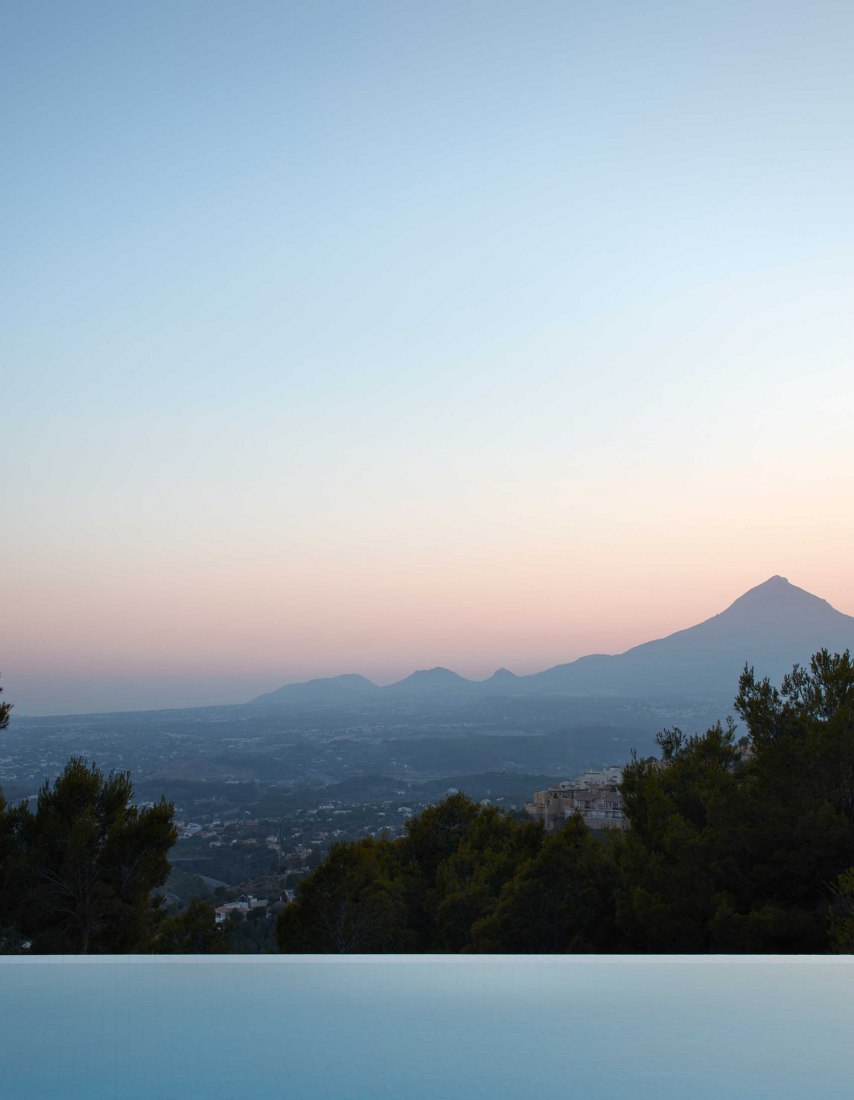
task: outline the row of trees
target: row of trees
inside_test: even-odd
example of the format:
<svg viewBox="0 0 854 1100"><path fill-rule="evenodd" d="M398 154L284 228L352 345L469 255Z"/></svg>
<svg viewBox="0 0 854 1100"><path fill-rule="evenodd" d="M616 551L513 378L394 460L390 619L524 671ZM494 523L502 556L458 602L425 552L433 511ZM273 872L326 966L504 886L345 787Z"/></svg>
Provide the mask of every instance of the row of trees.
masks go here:
<svg viewBox="0 0 854 1100"><path fill-rule="evenodd" d="M660 759L634 759L625 770L622 787L628 828L593 835L577 816L558 832L546 834L539 825L454 794L408 822L405 837L336 844L277 922L277 939L282 951L334 952L455 951L478 952L821 952L854 950L854 670L849 653L831 655L823 649L811 659L809 670L796 667L779 689L745 669L734 706L747 731L738 741L732 722L689 738L676 728L659 733Z"/></svg>

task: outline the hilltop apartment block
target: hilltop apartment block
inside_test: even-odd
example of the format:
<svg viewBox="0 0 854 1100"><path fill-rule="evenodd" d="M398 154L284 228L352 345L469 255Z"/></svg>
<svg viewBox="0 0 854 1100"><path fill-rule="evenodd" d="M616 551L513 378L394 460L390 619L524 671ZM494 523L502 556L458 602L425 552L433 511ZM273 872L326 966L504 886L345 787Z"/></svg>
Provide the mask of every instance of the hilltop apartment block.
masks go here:
<svg viewBox="0 0 854 1100"><path fill-rule="evenodd" d="M622 776L622 767L610 766L598 771L589 771L580 776L534 794L533 800L525 804L525 811L534 818L542 822L547 831L552 831L563 826L572 815L579 813L589 828L598 829L608 827L625 828L622 797L619 787Z"/></svg>

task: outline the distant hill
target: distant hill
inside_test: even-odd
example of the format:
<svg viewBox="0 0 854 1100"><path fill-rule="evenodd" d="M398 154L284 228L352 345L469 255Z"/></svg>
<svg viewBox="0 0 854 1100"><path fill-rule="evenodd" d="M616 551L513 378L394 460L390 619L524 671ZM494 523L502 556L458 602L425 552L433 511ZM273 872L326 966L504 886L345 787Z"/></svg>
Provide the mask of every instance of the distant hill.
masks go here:
<svg viewBox="0 0 854 1100"><path fill-rule="evenodd" d="M416 671L404 679L381 689L390 696L412 696L416 697L457 695L470 692L479 682L469 680L446 668L438 667L432 669Z"/></svg>
<svg viewBox="0 0 854 1100"><path fill-rule="evenodd" d="M502 667L495 671L489 679L482 682L485 686L492 686L511 687L517 683L521 678L507 669Z"/></svg>
<svg viewBox="0 0 854 1100"><path fill-rule="evenodd" d="M256 699L252 703L276 706L373 700L476 698L485 694L515 696L525 695L620 696L635 698L701 697L733 699L744 664L754 666L757 674L778 682L795 663L806 664L810 656L822 646L833 651L854 650L854 618L837 611L826 601L789 583L787 579L776 575L737 598L727 609L703 622L660 639L646 642L618 655L594 654L525 677L501 668L485 681L471 681L444 667L418 671L392 685L380 688L361 676L342 676L290 685Z"/></svg>
<svg viewBox="0 0 854 1100"><path fill-rule="evenodd" d="M297 704L306 704L341 703L362 700L377 695L382 689L363 676L354 674L344 674L338 676L318 679L286 685L278 689L260 696L253 700L253 704L276 706L287 706Z"/></svg>

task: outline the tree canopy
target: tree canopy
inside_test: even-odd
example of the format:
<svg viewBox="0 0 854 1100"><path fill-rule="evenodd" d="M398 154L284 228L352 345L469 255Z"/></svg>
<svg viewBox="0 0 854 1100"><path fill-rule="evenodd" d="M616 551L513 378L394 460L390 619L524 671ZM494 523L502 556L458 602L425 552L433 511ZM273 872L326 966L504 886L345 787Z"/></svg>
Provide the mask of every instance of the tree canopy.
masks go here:
<svg viewBox="0 0 854 1100"><path fill-rule="evenodd" d="M157 925L151 940L151 949L157 953L168 954L216 954L228 952L231 928L228 923L217 924L215 910L209 902L200 898L193 898L183 912L164 917Z"/></svg>
<svg viewBox="0 0 854 1100"><path fill-rule="evenodd" d="M471 925L490 912L504 883L512 876L521 861L533 854L540 842L541 827L527 821L516 821L491 807L481 806L460 793L447 797L407 823L405 836L393 841L384 838L334 844L324 862L301 886L297 900L286 908L277 922L277 939L281 950L326 952L443 951L471 950Z"/></svg>
<svg viewBox="0 0 854 1100"><path fill-rule="evenodd" d="M54 783L44 782L32 811L27 801L16 807L0 806L0 833L4 918L32 941L32 950L47 953L132 952L148 949L160 916L159 902L153 891L164 883L170 871L167 854L176 839L173 804L163 801L140 809L131 803L133 790L128 773L105 774L82 758L74 756Z"/></svg>

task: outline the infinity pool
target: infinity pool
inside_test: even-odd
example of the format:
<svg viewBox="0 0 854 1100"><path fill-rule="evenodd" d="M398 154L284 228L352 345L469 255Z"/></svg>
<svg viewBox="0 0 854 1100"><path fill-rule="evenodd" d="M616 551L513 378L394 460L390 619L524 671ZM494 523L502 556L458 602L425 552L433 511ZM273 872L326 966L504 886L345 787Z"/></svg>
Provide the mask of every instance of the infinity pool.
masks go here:
<svg viewBox="0 0 854 1100"><path fill-rule="evenodd" d="M531 1096L600 1097L604 1100L723 1100L803 1100L808 1096L847 1097L854 1093L854 962L853 958L611 957L306 956L150 957L8 957L0 960L0 1072L2 1095L19 1100L210 1100L271 1097L298 1100L507 1100Z"/></svg>

